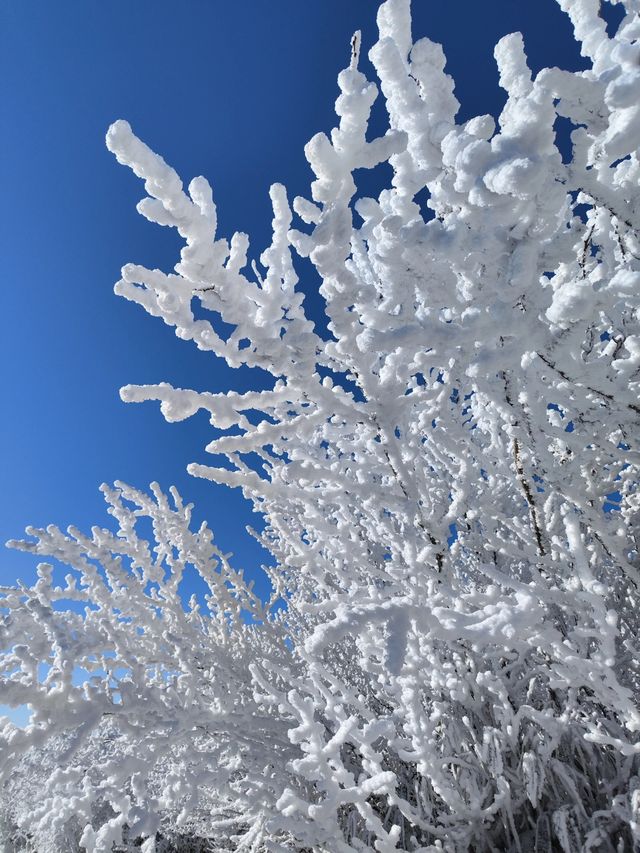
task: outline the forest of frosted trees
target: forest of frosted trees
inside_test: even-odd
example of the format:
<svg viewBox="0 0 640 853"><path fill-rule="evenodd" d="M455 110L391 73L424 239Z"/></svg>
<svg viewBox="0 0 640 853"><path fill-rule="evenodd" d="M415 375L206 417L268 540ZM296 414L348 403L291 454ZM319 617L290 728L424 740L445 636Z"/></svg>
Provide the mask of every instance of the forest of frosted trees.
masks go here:
<svg viewBox="0 0 640 853"><path fill-rule="evenodd" d="M507 102L497 124L486 114L457 125L458 104L440 45L411 33L410 0L385 0L378 12L379 39L368 52L379 82L359 71L360 34L352 39L350 64L338 76L337 128L313 137L304 150L315 176L308 198L289 199L283 185L272 186L273 243L252 262L247 235L219 236L211 186L200 176L188 185L120 120L107 133L107 148L145 182L140 214L178 231L185 244L172 274L127 263L115 291L231 366L260 367L273 377L268 390L221 394L157 385L122 388L125 402L156 401L169 422L206 410L218 433L208 446L212 465L191 464L191 474L240 489L266 523L257 537L272 556L270 601L261 600L205 523L197 529L176 490L102 486L112 526L90 530L28 529L28 540L9 543L42 559L36 583L0 589L0 690L4 704L31 709L25 728L6 720L0 730L0 849L5 853L270 851L460 853L629 853L640 848L640 559L638 555L640 391L640 0L623 0L624 17L610 35L595 0L560 0L590 68L580 73L547 67L532 77L519 33L501 39L494 52ZM298 287L296 256L308 258L319 275L330 334L319 335ZM377 198L358 197L353 174L389 162L394 177ZM195 569L209 590L204 603L181 595L186 567ZM372 139L367 124L376 97L387 105L389 130ZM558 116L572 127L569 156L562 156L555 139ZM60 586L54 566L63 563L69 572Z"/></svg>

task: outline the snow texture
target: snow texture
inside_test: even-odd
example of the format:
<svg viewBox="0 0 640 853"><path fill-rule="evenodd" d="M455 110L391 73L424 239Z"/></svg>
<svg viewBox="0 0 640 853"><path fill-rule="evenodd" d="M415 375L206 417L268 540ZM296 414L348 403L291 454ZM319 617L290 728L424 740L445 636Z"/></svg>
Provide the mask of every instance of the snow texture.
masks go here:
<svg viewBox="0 0 640 853"><path fill-rule="evenodd" d="M247 235L218 236L212 188L202 176L184 188L179 176L120 120L107 133L107 147L144 182L147 195L137 208L149 220L176 228L186 243L172 274L128 263L115 290L231 366L259 366L273 376L269 391L202 393L162 384L122 388L127 402L158 401L165 419L178 422L203 408L221 434L207 446L213 463L190 465L191 474L241 489L267 523L259 539L274 557L271 601L262 603L215 545L208 527L190 531L190 509L153 486L149 496L122 484L103 489L118 531L29 530L30 540L12 545L71 567L63 587L45 562L34 587L1 590L2 702L31 708L31 723L23 730L7 722L0 733L3 850L11 851L202 850L455 853L493 851L631 852L640 845L639 495L640 286L640 1L622 0L625 16L609 37L596 0L559 0L592 67L576 74L553 68L531 75L520 34L504 37L494 51L507 101L497 127L489 115L456 124L457 104L440 45L412 38L409 0L385 0L378 13L379 40L370 50L379 85L359 71L360 35L354 36L350 65L339 74L338 127L314 137L304 149L315 176L308 198L288 199L284 186L272 186L273 241L251 265ZM321 278L330 338L317 334L297 288L294 254L310 259ZM353 171L385 162L393 167L393 182L375 198L359 197ZM197 570L208 589L206 604L182 604L180 589L185 567ZM367 134L370 109L381 90L389 116L389 131L374 140ZM571 157L563 163L553 131L557 116L572 122ZM233 327L223 338L202 309ZM427 188L429 216L423 216L415 196ZM138 532L144 518L152 520L153 542Z"/></svg>

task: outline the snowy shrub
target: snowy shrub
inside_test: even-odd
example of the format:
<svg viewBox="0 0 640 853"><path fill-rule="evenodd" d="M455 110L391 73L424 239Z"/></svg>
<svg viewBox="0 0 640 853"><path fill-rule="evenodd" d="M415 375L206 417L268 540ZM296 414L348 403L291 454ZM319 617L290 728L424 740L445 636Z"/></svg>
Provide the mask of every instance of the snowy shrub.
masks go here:
<svg viewBox="0 0 640 853"><path fill-rule="evenodd" d="M359 71L360 35L353 37L351 65L339 75L338 127L309 141L305 152L315 175L310 199L288 200L284 187L273 185L273 242L256 263L247 265L248 237L218 238L211 187L199 177L185 191L176 173L120 120L107 133L108 148L146 182L139 212L156 223L175 227L186 242L173 274L127 264L115 291L175 328L177 335L237 365L260 366L274 377L271 390L217 395L159 385L124 387L124 401L159 401L165 419L176 422L204 409L221 434L206 447L220 465L190 465L191 474L242 489L266 522L259 539L274 557L271 602L262 603L215 545L208 527L189 531L190 510L153 487L151 497L121 484L105 492L118 531L31 530L32 540L13 545L70 566L65 587L56 586L46 562L34 587L2 590L2 701L32 707L31 724L22 731L8 722L1 733L4 847L10 851L212 850L291 851L450 851L633 851L640 843L640 648L638 439L640 374L639 284L640 1L623 0L626 16L610 38L596 0L559 0L592 67L580 74L547 68L532 78L519 33L503 38L494 51L507 101L497 127L489 115L456 124L457 104L441 47L425 38L412 43L408 0L386 0L378 12L380 38L370 51L389 116L389 131L371 140L366 129L378 88ZM321 277L329 334L321 336L304 309L291 250L310 260ZM377 199L359 197L353 172L390 162L394 179ZM209 589L206 606L183 605L180 593L185 566L197 571ZM572 125L571 152L563 163L553 130L558 116ZM139 518L152 520L153 543L138 535ZM428 216L415 199L426 187Z"/></svg>

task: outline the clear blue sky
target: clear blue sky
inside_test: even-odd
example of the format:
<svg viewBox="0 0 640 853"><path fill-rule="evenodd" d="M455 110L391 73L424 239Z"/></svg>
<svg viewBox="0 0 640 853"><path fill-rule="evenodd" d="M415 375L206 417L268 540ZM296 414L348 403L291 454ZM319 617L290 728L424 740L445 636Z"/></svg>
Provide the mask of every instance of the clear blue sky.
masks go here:
<svg viewBox="0 0 640 853"><path fill-rule="evenodd" d="M197 519L207 518L222 548L236 552L235 564L255 576L265 556L243 530L247 522L257 523L240 495L189 477L184 470L190 461L208 462L203 446L212 436L205 414L180 424L166 425L156 405L124 405L117 393L122 384L167 381L177 386L214 390L251 386L252 375L229 370L219 360L174 337L173 330L112 293L121 265L130 261L169 270L178 258L177 235L146 222L134 211L143 186L106 151L103 134L114 119L126 118L138 134L176 168L185 182L202 173L213 183L222 234L244 229L252 238L254 258L268 244L271 215L267 186L279 180L294 194L308 194L309 173L302 147L315 132L332 128L337 73L348 62L351 33L362 28L365 54L375 37L376 0L56 0L4 0L0 7L0 73L3 84L0 164L3 193L2 382L0 541L20 535L26 524L103 525L107 522L98 485L119 478L143 488L154 479L166 488L173 483L197 508ZM414 0L414 37L426 35L444 44L463 118L486 112L498 113L502 104L492 48L502 34L522 30L533 70L545 65L583 67L567 21L553 0L460 0ZM6 550L0 555L0 583L34 578L34 560ZM303 267L307 292L317 286Z"/></svg>

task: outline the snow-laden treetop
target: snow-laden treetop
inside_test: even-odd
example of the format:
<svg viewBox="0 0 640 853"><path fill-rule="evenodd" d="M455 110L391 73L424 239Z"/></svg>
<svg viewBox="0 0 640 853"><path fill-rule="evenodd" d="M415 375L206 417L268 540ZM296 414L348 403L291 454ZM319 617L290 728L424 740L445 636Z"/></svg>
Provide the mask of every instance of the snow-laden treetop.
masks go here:
<svg viewBox="0 0 640 853"><path fill-rule="evenodd" d="M338 128L315 136L304 150L315 175L310 200L298 197L292 202L301 226L293 229L291 208L282 185L272 186L273 244L249 268L247 236L236 232L229 241L216 234L216 210L210 186L203 177L192 180L186 193L176 173L134 136L127 122L117 121L106 136L109 149L144 180L148 195L137 207L151 221L176 227L187 243L172 275L129 264L115 290L176 328L176 334L226 359L230 365L260 366L275 377L272 390L241 395L201 393L161 385L123 388L125 401L157 399L167 420L181 420L201 408L210 412L212 424L231 433L210 443L208 452L226 455L233 468L190 465L191 473L240 487L265 513L290 560L321 542L312 583L343 584L344 546L362 548L358 524L373 525L392 557L374 573L403 579L416 562L433 572L460 553L533 550L544 561L554 561L552 539L560 519L574 511L598 536L593 547L614 556L637 583L629 542L601 512L604 497L635 476L630 432L640 416L638 393L639 340L635 310L639 282L636 209L640 27L634 2L614 38L608 38L595 0L562 0L593 69L577 74L546 68L532 80L519 33L502 38L495 50L501 84L509 96L497 129L490 115L456 125L457 104L441 47L425 38L412 44L408 0L388 0L378 11L380 39L370 52L388 108L390 127L384 136L367 141L368 118L379 89L358 70L359 34L353 38L351 65L339 75ZM331 338L323 341L305 314L291 249L312 261L321 278ZM388 160L393 168L392 186L375 199L357 198L353 172ZM563 163L555 141L555 117L567 117L573 125L571 161ZM234 327L229 336L218 335L215 322L195 318L194 301ZM426 222L414 197L426 187L431 215ZM252 451L262 457L262 472L251 470L242 457ZM449 525L458 525L458 546L448 550ZM246 416L251 409L263 413L257 425Z"/></svg>
<svg viewBox="0 0 640 853"><path fill-rule="evenodd" d="M640 1L624 0L625 17L610 37L596 0L560 0L591 67L579 73L547 68L532 77L519 33L504 37L494 51L507 102L497 124L487 114L457 125L457 104L441 47L425 38L412 42L409 0L385 0L378 13L379 39L370 52L390 120L385 135L368 139L368 121L379 88L359 71L360 35L353 36L350 66L339 74L338 127L315 136L304 149L315 176L309 198L288 199L284 186L271 187L274 216L272 245L250 264L248 236L219 237L212 187L200 176L188 186L120 120L108 130L107 147L145 182L144 217L177 229L186 242L172 274L129 263L115 291L175 328L177 335L237 366L260 366L274 377L270 390L204 394L163 384L123 388L125 401L157 400L169 422L206 410L220 434L206 447L219 463L190 465L192 474L240 488L266 520L261 540L274 556L272 601L262 604L213 544L208 528L189 532L189 511L154 488L154 499L123 486L106 491L120 531L94 530L91 538L50 528L17 547L64 560L73 568L65 589L56 588L46 565L33 590L4 590L3 678L13 703L30 702L36 712L24 733L7 726L0 740L10 792L18 768L39 810L9 809L15 825L50 839L75 825L84 849L98 853L139 840L150 853L160 836L188 830L213 839L232 826L238 849L345 851L630 851L640 840L638 585L640 370L639 291ZM308 257L321 278L330 335L318 335L298 287L294 256ZM354 172L390 162L394 178L377 198L358 198ZM188 563L208 584L207 613L179 602L179 582ZM558 116L574 128L564 162L555 140ZM24 772L35 746L59 769ZM139 515L153 519L154 549L135 531ZM85 616L61 613L61 599L85 601ZM93 676L79 685L72 676L78 665ZM425 217L417 193L428 195Z"/></svg>

